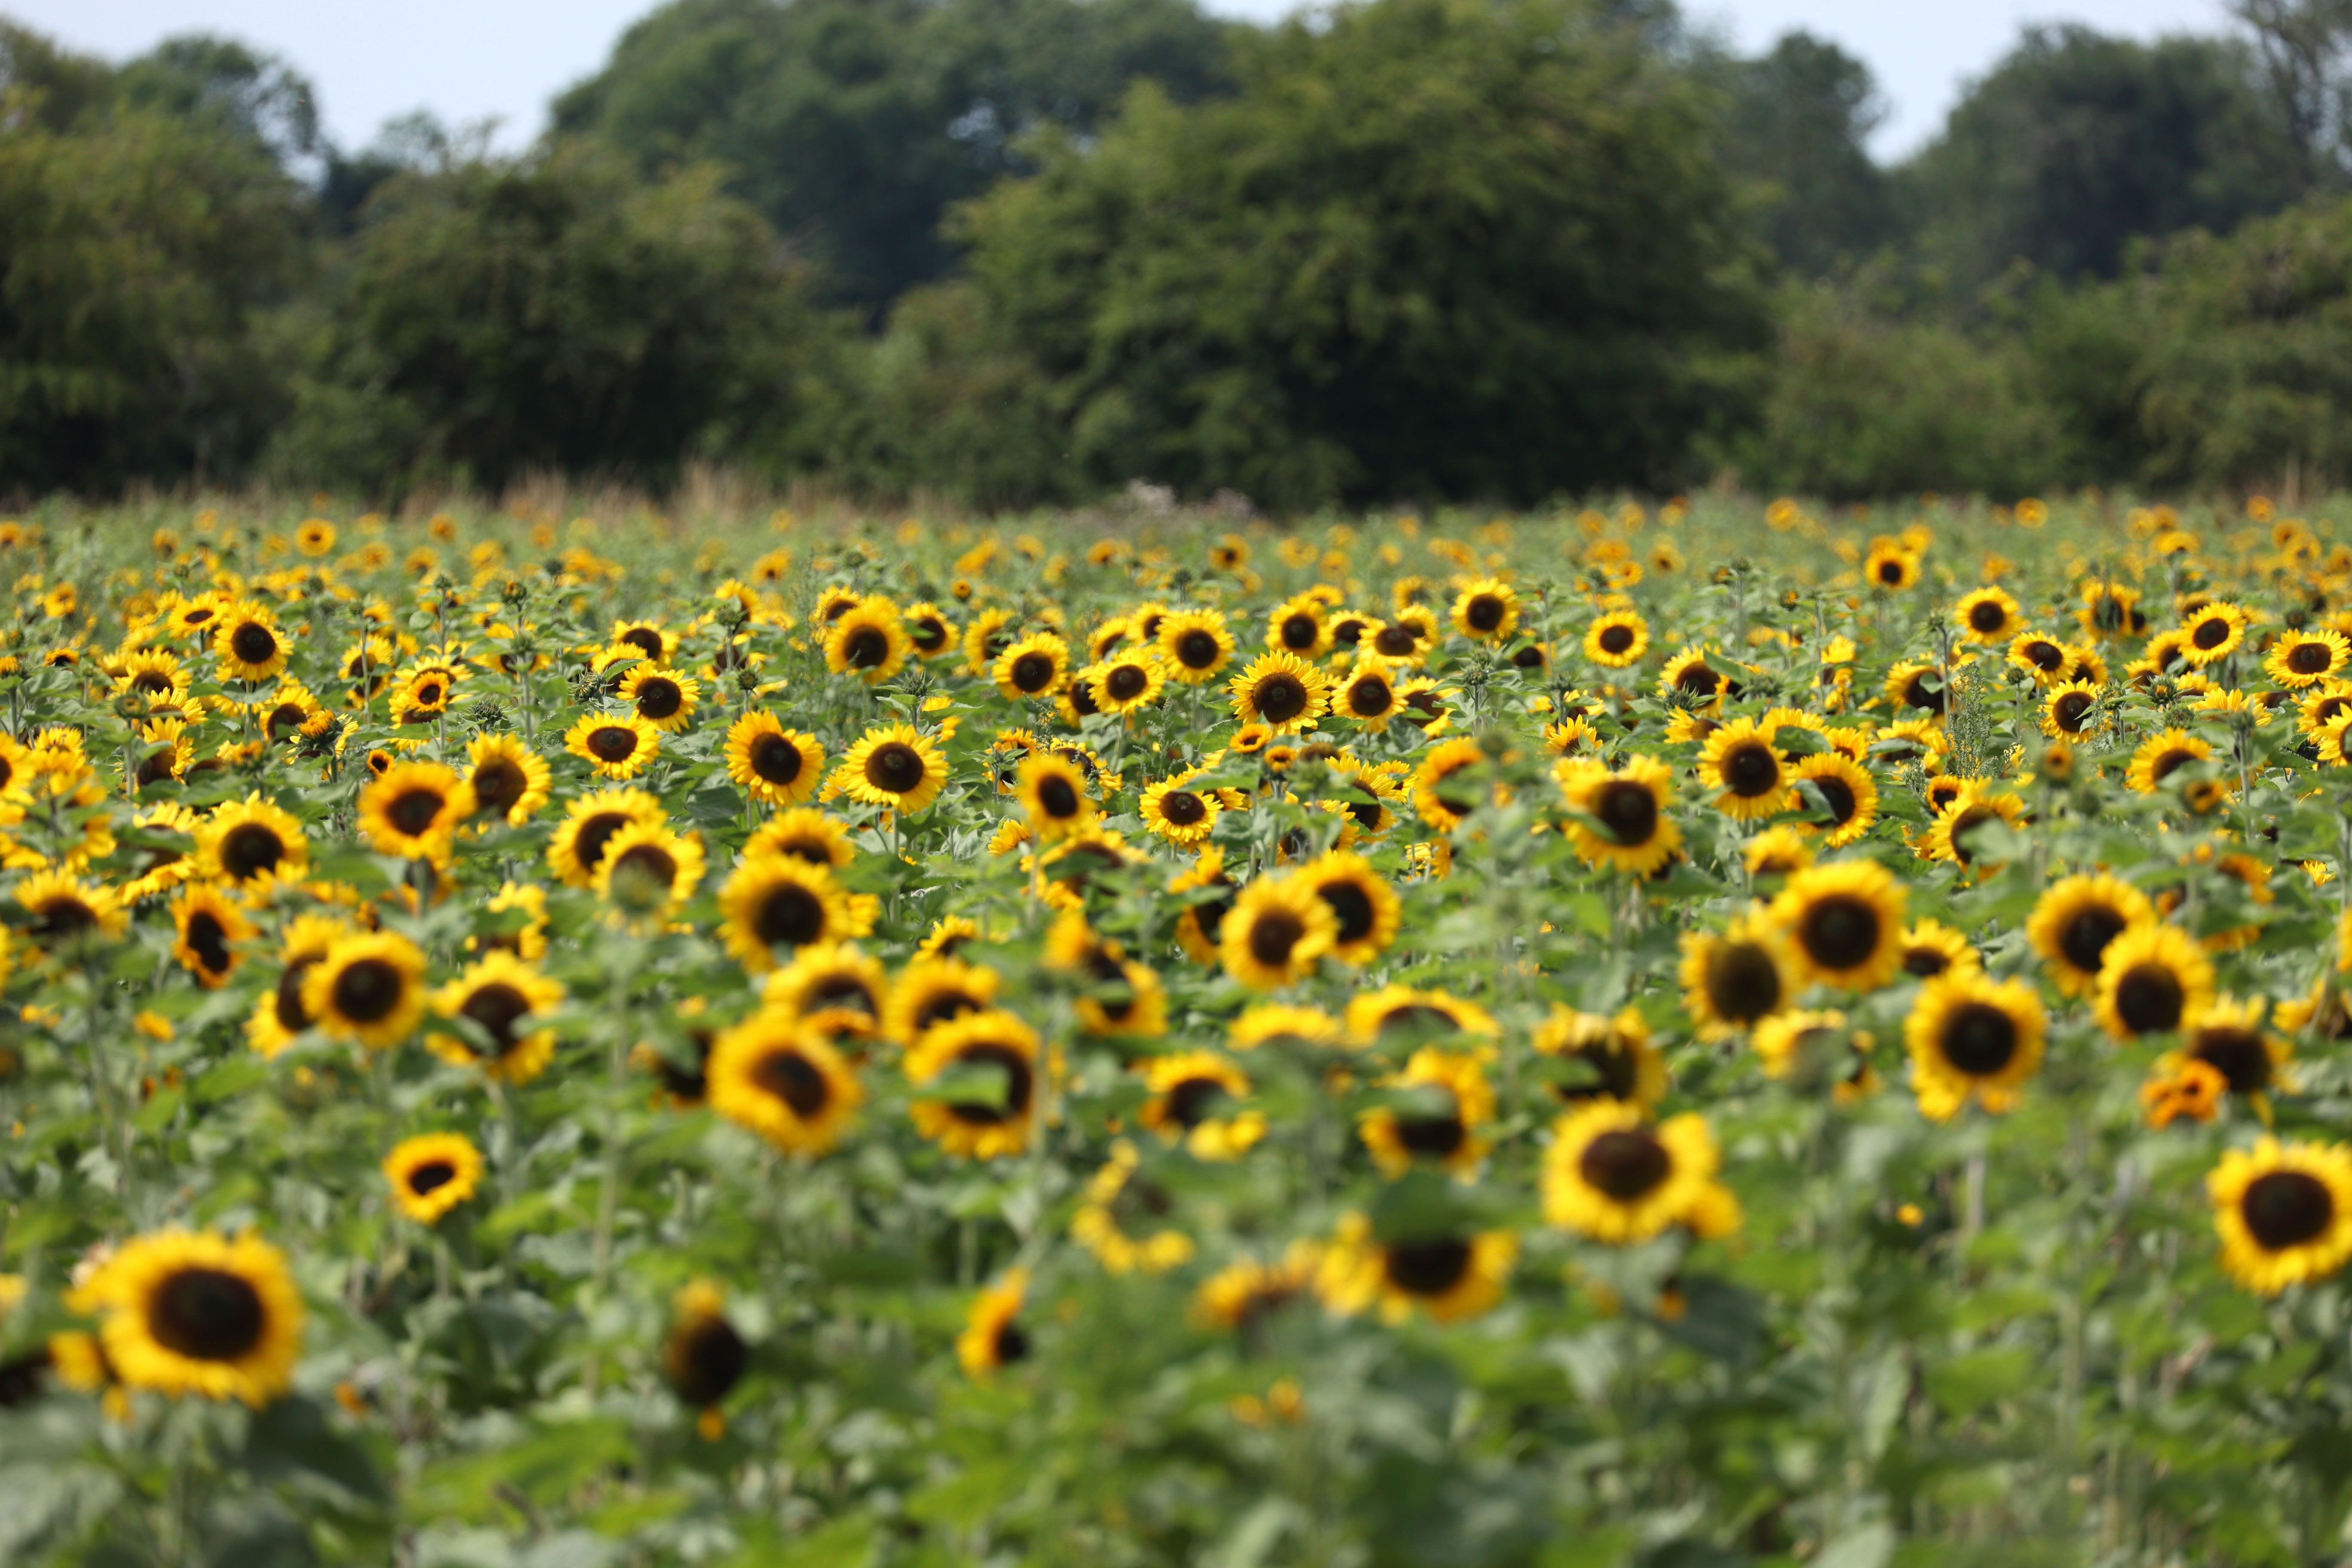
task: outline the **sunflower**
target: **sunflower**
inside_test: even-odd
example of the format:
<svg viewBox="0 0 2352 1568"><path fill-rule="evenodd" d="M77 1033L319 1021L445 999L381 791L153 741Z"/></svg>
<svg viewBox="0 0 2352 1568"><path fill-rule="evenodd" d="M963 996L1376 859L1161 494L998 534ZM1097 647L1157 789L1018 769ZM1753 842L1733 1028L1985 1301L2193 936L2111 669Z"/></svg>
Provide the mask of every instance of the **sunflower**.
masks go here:
<svg viewBox="0 0 2352 1568"><path fill-rule="evenodd" d="M97 936L121 936L129 920L119 895L108 886L82 881L62 871L39 871L27 876L15 887L13 898L28 917L25 933L43 946L66 945Z"/></svg>
<svg viewBox="0 0 2352 1568"><path fill-rule="evenodd" d="M997 1007L957 1016L934 1026L905 1056L902 1067L910 1084L921 1088L950 1070L964 1081L992 1075L995 1091L986 1099L915 1100L908 1111L919 1133L952 1154L989 1160L1020 1152L1027 1145L1039 1091L1040 1040L1034 1030L1014 1015Z"/></svg>
<svg viewBox="0 0 2352 1568"><path fill-rule="evenodd" d="M106 1311L100 1336L108 1363L124 1384L178 1397L192 1394L260 1408L290 1391L302 1339L304 1310L283 1253L249 1232L236 1237L171 1230L132 1239L113 1254L86 1289L86 1299Z"/></svg>
<svg viewBox="0 0 2352 1568"><path fill-rule="evenodd" d="M625 780L637 776L660 752L659 731L634 712L611 715L584 714L564 734L565 750L589 763L595 773L607 779Z"/></svg>
<svg viewBox="0 0 2352 1568"><path fill-rule="evenodd" d="M2175 1071L2189 1062L2202 1063L2220 1075L2224 1090L2245 1098L2266 1117L2269 1096L2273 1092L2295 1088L2290 1068L2294 1048L2284 1038L2263 1026L2269 1004L2263 999L2239 1000L2222 995L2200 1011L2183 1030L2180 1049L2166 1055L2158 1063L2158 1071Z"/></svg>
<svg viewBox="0 0 2352 1568"><path fill-rule="evenodd" d="M794 1010L771 1005L716 1037L706 1068L709 1103L716 1112L758 1134L783 1152L812 1157L827 1152L840 1142L865 1094L848 1061Z"/></svg>
<svg viewBox="0 0 2352 1568"><path fill-rule="evenodd" d="M2289 632L2273 644L2263 667L2279 687L2294 690L2307 689L2336 676L2352 658L2352 643L2337 631L2322 627Z"/></svg>
<svg viewBox="0 0 2352 1568"><path fill-rule="evenodd" d="M325 915L305 914L289 921L282 938L281 970L277 985L259 998L247 1024L247 1039L264 1058L275 1058L305 1031L314 1026L318 1019L304 1001L305 976L352 930L344 921Z"/></svg>
<svg viewBox="0 0 2352 1568"><path fill-rule="evenodd" d="M691 727L700 691L699 682L690 676L657 666L641 663L634 667L620 683L617 695L633 708L637 717L663 731L681 732Z"/></svg>
<svg viewBox="0 0 2352 1568"><path fill-rule="evenodd" d="M1702 1039L1716 1040L1746 1029L1790 1005L1796 986L1797 963L1780 928L1759 909L1735 918L1720 934L1690 933L1684 936L1679 976L1685 1009Z"/></svg>
<svg viewBox="0 0 2352 1568"><path fill-rule="evenodd" d="M302 1009L320 1029L377 1048L395 1046L406 1039L423 1016L425 999L422 985L427 963L423 952L405 938L390 932L349 931L302 975Z"/></svg>
<svg viewBox="0 0 2352 1568"><path fill-rule="evenodd" d="M771 856L788 857L822 868L839 868L856 859L856 850L845 824L816 808L796 807L782 812L760 827L746 841L741 851L746 861Z"/></svg>
<svg viewBox="0 0 2352 1568"><path fill-rule="evenodd" d="M1468 1175L1484 1157L1488 1147L1477 1130L1494 1119L1496 1100L1475 1055L1424 1047L1413 1052L1402 1071L1387 1080L1384 1088L1400 1095L1407 1103L1379 1106L1363 1113L1359 1123L1360 1134L1382 1174L1394 1181L1425 1159L1457 1175Z"/></svg>
<svg viewBox="0 0 2352 1568"><path fill-rule="evenodd" d="M2352 1258L2352 1154L2340 1144L2285 1143L2265 1135L2250 1150L2229 1150L2207 1179L2222 1247L2221 1265L2240 1284L2257 1294L2275 1296L2291 1285L2328 1278Z"/></svg>
<svg viewBox="0 0 2352 1568"><path fill-rule="evenodd" d="M261 605L248 602L235 605L222 613L213 630L213 647L221 660L222 678L260 682L276 677L287 667L290 642Z"/></svg>
<svg viewBox="0 0 2352 1568"><path fill-rule="evenodd" d="M755 799L770 805L793 805L807 800L818 788L824 760L824 749L814 737L785 728L771 712L757 710L745 713L729 728L725 751L729 777Z"/></svg>
<svg viewBox="0 0 2352 1568"><path fill-rule="evenodd" d="M1973 1098L1989 1112L2004 1112L2018 1103L2024 1081L2039 1069L2047 1021L2032 988L2022 981L1996 982L1978 970L1954 971L1925 983L1906 1021L1906 1038L1913 1067L1913 1089L1922 1114L1935 1121L1949 1121Z"/></svg>
<svg viewBox="0 0 2352 1568"><path fill-rule="evenodd" d="M1161 621L1157 633L1158 645L1167 663L1169 677L1183 684L1202 684L1214 679L1232 658L1235 645L1222 612L1211 609L1192 609L1171 613Z"/></svg>
<svg viewBox="0 0 2352 1568"><path fill-rule="evenodd" d="M438 1133L408 1138L395 1146L381 1164L392 1190L394 1205L406 1218L429 1226L476 1194L484 1167L483 1158L473 1143L460 1133Z"/></svg>
<svg viewBox="0 0 2352 1568"><path fill-rule="evenodd" d="M2240 647L2252 618L2244 609L2233 604L2219 601L2208 604L2188 617L2182 626L2183 639L2179 647L2182 658L2193 666L2200 668L2224 658Z"/></svg>
<svg viewBox="0 0 2352 1568"><path fill-rule="evenodd" d="M1358 661L1329 698L1329 711L1336 717L1354 721L1373 734L1385 731L1403 704L1389 662L1374 657Z"/></svg>
<svg viewBox="0 0 2352 1568"><path fill-rule="evenodd" d="M1771 744L1772 736L1753 720L1745 718L1718 726L1707 736L1697 766L1703 787L1719 791L1712 804L1736 820L1745 821L1775 815L1787 805L1789 792L1781 759Z"/></svg>
<svg viewBox="0 0 2352 1568"><path fill-rule="evenodd" d="M929 602L921 602L906 607L902 614L902 624L908 641L919 658L928 660L944 657L955 651L958 641L955 628L939 606Z"/></svg>
<svg viewBox="0 0 2352 1568"><path fill-rule="evenodd" d="M1139 1157L1133 1142L1122 1138L1112 1142L1108 1158L1087 1183L1086 1198L1071 1222L1071 1234L1114 1277L1130 1273L1162 1274L1189 1261L1194 1253L1193 1240L1181 1229L1167 1226L1139 1235L1146 1226L1156 1224L1171 1206L1170 1194L1139 1173Z"/></svg>
<svg viewBox="0 0 2352 1568"><path fill-rule="evenodd" d="M827 868L791 856L767 855L746 860L729 876L717 895L722 920L720 937L725 947L751 974L762 974L776 966L774 949L780 945L799 948L836 942L863 933L855 906Z"/></svg>
<svg viewBox="0 0 2352 1568"><path fill-rule="evenodd" d="M2015 794L1979 781L1970 781L1960 786L1921 842L1922 852L1929 858L1946 860L1988 875L2000 862L1984 861L1971 834L1986 825L1998 820L2013 830L2026 824L2029 814L2025 802Z"/></svg>
<svg viewBox="0 0 2352 1568"><path fill-rule="evenodd" d="M934 743L910 725L902 723L871 728L850 750L833 775L834 782L854 800L903 813L918 814L930 805L945 784L946 759Z"/></svg>
<svg viewBox="0 0 2352 1568"><path fill-rule="evenodd" d="M1702 1238L1720 1237L1738 1228L1741 1216L1738 1198L1716 1179L1720 1161L1715 1140L1703 1117L1685 1112L1652 1128L1635 1105L1602 1100L1561 1115L1544 1156L1541 1194L1547 1222L1597 1241L1622 1246L1646 1241L1677 1226Z"/></svg>
<svg viewBox="0 0 2352 1568"><path fill-rule="evenodd" d="M1571 815L1565 829L1580 858L1589 866L1607 867L1639 877L1650 876L1671 862L1682 842L1680 828L1664 812L1672 794L1672 773L1655 758L1636 754L1613 773L1590 759L1567 759L1556 766L1555 774Z"/></svg>
<svg viewBox="0 0 2352 1568"><path fill-rule="evenodd" d="M1025 1268L1013 1268L996 1284L982 1290L975 1299L956 1346L960 1364L975 1381L986 1381L1001 1369L1027 1358L1031 1349L1028 1336L1016 1321L1025 1298L1029 1274Z"/></svg>
<svg viewBox="0 0 2352 1568"><path fill-rule="evenodd" d="M1943 672L1937 664L1922 661L1901 661L1891 668L1884 688L1885 700L1897 710L1908 709L1933 716L1945 712L1948 697Z"/></svg>
<svg viewBox="0 0 2352 1568"><path fill-rule="evenodd" d="M1914 979L1927 980L1950 972L1981 970L1982 957L1963 933L1930 919L1915 921L1902 935L1901 970Z"/></svg>
<svg viewBox="0 0 2352 1568"><path fill-rule="evenodd" d="M874 595L860 599L833 620L824 632L823 651L827 668L836 674L853 675L871 686L895 676L905 664L910 645L898 605L885 596Z"/></svg>
<svg viewBox="0 0 2352 1568"><path fill-rule="evenodd" d="M792 963L767 977L761 993L767 1004L790 1015L810 1016L850 1012L878 1024L887 1005L888 980L880 962L850 944L834 943L806 947L797 953Z"/></svg>
<svg viewBox="0 0 2352 1568"><path fill-rule="evenodd" d="M1087 793L1086 774L1055 753L1041 752L1024 757L1018 771L1015 793L1027 816L1028 824L1041 841L1058 839L1092 825L1099 810Z"/></svg>
<svg viewBox="0 0 2352 1568"><path fill-rule="evenodd" d="M564 885L583 889L591 888L612 839L625 827L640 824L658 825L666 819L659 797L639 790L612 789L575 797L567 807L565 819L555 827L548 847L549 867Z"/></svg>
<svg viewBox="0 0 2352 1568"><path fill-rule="evenodd" d="M212 889L199 887L184 890L170 906L177 934L173 952L205 989L216 989L225 984L241 961L236 946L257 934L257 929L235 904Z"/></svg>
<svg viewBox="0 0 2352 1568"><path fill-rule="evenodd" d="M1133 713L1158 701L1165 689L1167 678L1161 660L1148 650L1105 658L1090 668L1091 687L1103 710L1120 715Z"/></svg>
<svg viewBox="0 0 2352 1568"><path fill-rule="evenodd" d="M1962 595L1956 607L1956 620L1972 640L1989 645L2006 643L2017 635L2021 626L2021 610L2016 600L2003 589L1989 585Z"/></svg>
<svg viewBox="0 0 2352 1568"><path fill-rule="evenodd" d="M1708 660L1708 650L1701 645L1688 645L1670 658L1663 668L1658 685L1658 693L1675 707L1716 710L1732 684Z"/></svg>
<svg viewBox="0 0 2352 1568"><path fill-rule="evenodd" d="M2027 921L2024 933L2032 948L2044 961L2052 978L2063 994L2084 995L2095 988L2105 952L2114 940L2126 931L2156 921L2156 912L2149 900L2137 889L2109 875L2075 874L2052 884L2040 897Z"/></svg>
<svg viewBox="0 0 2352 1568"><path fill-rule="evenodd" d="M1902 933L1906 889L1878 862L1863 860L1813 866L1793 875L1770 907L1769 914L1787 936L1800 979L1864 992L1887 984L1901 968Z"/></svg>
<svg viewBox="0 0 2352 1568"><path fill-rule="evenodd" d="M2071 739L2096 732L2098 728L2093 713L2100 695L2098 688L2083 681L2068 681L2051 685L2044 689L2041 710L2040 724L2044 734L2053 739Z"/></svg>
<svg viewBox="0 0 2352 1568"><path fill-rule="evenodd" d="M1893 541L1882 540L1874 542L1863 566L1863 579L1872 588L1882 591L1899 591L1908 589L1919 581L1920 563L1917 556Z"/></svg>
<svg viewBox="0 0 2352 1568"><path fill-rule="evenodd" d="M1547 1079L1554 1094L1570 1106L1600 1099L1632 1105L1646 1113L1664 1096L1667 1070L1639 1010L1629 1006L1612 1017L1570 1010L1555 1004L1549 1017L1536 1028L1529 1042L1534 1051L1563 1069Z"/></svg>
<svg viewBox="0 0 2352 1568"><path fill-rule="evenodd" d="M1189 772L1148 786L1142 794L1139 811L1149 831L1180 849L1204 843L1212 835L1223 806L1216 794L1188 787L1197 773Z"/></svg>
<svg viewBox="0 0 2352 1568"><path fill-rule="evenodd" d="M1481 805L1481 795L1499 799L1499 786L1489 784L1484 792L1465 787L1467 781L1457 776L1489 761L1481 742L1466 737L1439 743L1425 752L1412 777L1412 800L1423 819L1440 833L1449 833L1458 826Z"/></svg>
<svg viewBox="0 0 2352 1568"><path fill-rule="evenodd" d="M1293 877L1260 877L1242 889L1223 919L1219 952L1225 972L1254 990L1276 989L1301 982L1314 973L1317 960L1332 950L1338 939L1339 921L1330 906L1318 898L1313 889Z"/></svg>
<svg viewBox="0 0 2352 1568"><path fill-rule="evenodd" d="M1348 1035L1359 1045L1389 1052L1426 1042L1457 1041L1460 1037L1475 1037L1486 1042L1501 1033L1496 1020L1482 1008L1440 991L1421 990L1392 984L1352 997L1344 1014Z"/></svg>
<svg viewBox="0 0 2352 1568"><path fill-rule="evenodd" d="M718 1408L751 1367L751 1349L725 1313L725 1296L714 1283L698 1279L678 1289L673 1296L671 1320L663 1339L661 1361L663 1378L681 1405L700 1411L697 1431L707 1440L715 1441L725 1433L725 1420Z"/></svg>
<svg viewBox="0 0 2352 1568"><path fill-rule="evenodd" d="M668 916L695 894L706 871L706 857L698 836L674 834L666 824L637 822L623 827L610 837L596 869L593 887L599 897L638 916L659 918Z"/></svg>
<svg viewBox="0 0 2352 1568"><path fill-rule="evenodd" d="M1880 1083L1870 1056L1870 1035L1850 1028L1847 1014L1832 1010L1780 1013L1758 1024L1750 1038L1766 1076L1777 1079L1797 1079L1801 1085L1832 1079L1832 1098L1835 1103L1848 1103L1875 1092Z"/></svg>
<svg viewBox="0 0 2352 1568"><path fill-rule="evenodd" d="M1650 639L1649 626L1642 616L1628 608L1603 613L1588 627L1580 644L1586 658L1606 668L1623 668L1639 662L1648 649Z"/></svg>
<svg viewBox="0 0 2352 1568"><path fill-rule="evenodd" d="M1268 1123L1264 1112L1243 1105L1254 1092L1249 1078L1233 1064L1212 1051L1185 1051L1151 1058L1143 1068L1145 1086L1151 1095L1138 1112L1138 1121L1167 1143L1181 1144L1196 1158L1213 1163L1237 1160L1264 1137Z"/></svg>
<svg viewBox="0 0 2352 1568"><path fill-rule="evenodd" d="M1807 792L1795 786L1811 786L1811 793L1820 795L1820 810L1808 812L1806 829L1822 834L1824 846L1839 848L1863 838L1876 820L1879 798L1875 781L1867 769L1851 758L1832 750L1803 758L1791 773L1793 796L1802 801Z"/></svg>
<svg viewBox="0 0 2352 1568"><path fill-rule="evenodd" d="M919 957L910 962L891 985L883 1016L884 1033L905 1047L914 1046L931 1026L993 1006L1000 981L996 972L951 956Z"/></svg>
<svg viewBox="0 0 2352 1568"><path fill-rule="evenodd" d="M479 1068L487 1076L512 1086L529 1082L543 1071L554 1055L556 1035L551 1027L526 1028L527 1021L561 1005L566 994L563 984L509 953L496 951L485 955L433 994L434 1011L447 1020L466 1020L480 1032L482 1039L439 1031L428 1032L426 1047L446 1062ZM332 966L338 955L331 953L320 971ZM309 984L315 990L320 982L315 975Z"/></svg>
<svg viewBox="0 0 2352 1568"><path fill-rule="evenodd" d="M528 820L549 802L551 770L544 758L512 736L483 733L468 742L467 752L469 765L464 778L464 787L471 792L475 815L517 826Z"/></svg>
<svg viewBox="0 0 2352 1568"><path fill-rule="evenodd" d="M1218 962L1224 922L1232 909L1237 888L1223 873L1223 850L1214 844L1204 844L1192 867L1169 882L1171 894L1206 893L1205 897L1186 900L1177 917L1177 940L1194 961L1205 964Z"/></svg>
<svg viewBox="0 0 2352 1568"><path fill-rule="evenodd" d="M1324 1249L1317 1265L1317 1293L1330 1310L1351 1315L1377 1306L1383 1321L1399 1323L1418 1310L1442 1324L1482 1315L1499 1301L1518 1253L1517 1239L1507 1231L1378 1238L1367 1216L1352 1213L1343 1217L1332 1242Z"/></svg>
<svg viewBox="0 0 2352 1568"><path fill-rule="evenodd" d="M268 876L289 882L301 879L309 866L309 846L299 823L291 815L256 793L241 802L228 801L215 808L196 835L199 875L245 884Z"/></svg>
<svg viewBox="0 0 2352 1568"><path fill-rule="evenodd" d="M383 854L447 865L455 828L476 811L477 803L468 785L453 770L436 762L400 762L372 780L360 794L357 810L360 829L373 848Z"/></svg>
<svg viewBox="0 0 2352 1568"><path fill-rule="evenodd" d="M1061 637L1050 632L1039 632L1013 643L994 659L992 674L998 689L1009 700L1050 697L1067 681L1072 665L1068 645Z"/></svg>
<svg viewBox="0 0 2352 1568"><path fill-rule="evenodd" d="M2211 960L2196 940L2179 928L2149 919L2127 928L2105 945L2095 983L2095 1005L2099 1023L2116 1039L2127 1043L2147 1035L2174 1032L2203 1011L2213 1000L2214 972Z"/></svg>
<svg viewBox="0 0 2352 1568"><path fill-rule="evenodd" d="M1259 656L1228 682L1234 711L1240 721L1261 723L1276 733L1306 729L1327 710L1329 697L1328 679L1322 670L1286 652L1272 652Z"/></svg>
<svg viewBox="0 0 2352 1568"><path fill-rule="evenodd" d="M1348 963L1363 964L1374 959L1393 942L1402 925L1402 899L1363 856L1334 849L1298 868L1293 876L1330 908L1338 927L1331 955Z"/></svg>
<svg viewBox="0 0 2352 1568"><path fill-rule="evenodd" d="M1311 595L1299 595L1276 606L1269 614L1265 645L1269 650L1287 652L1305 661L1318 658L1332 647L1332 632L1325 618L1321 600Z"/></svg>
<svg viewBox="0 0 2352 1568"><path fill-rule="evenodd" d="M1451 609L1451 621L1462 635L1480 641L1499 641L1509 638L1519 624L1518 600L1513 589L1499 579L1488 576L1463 586Z"/></svg>

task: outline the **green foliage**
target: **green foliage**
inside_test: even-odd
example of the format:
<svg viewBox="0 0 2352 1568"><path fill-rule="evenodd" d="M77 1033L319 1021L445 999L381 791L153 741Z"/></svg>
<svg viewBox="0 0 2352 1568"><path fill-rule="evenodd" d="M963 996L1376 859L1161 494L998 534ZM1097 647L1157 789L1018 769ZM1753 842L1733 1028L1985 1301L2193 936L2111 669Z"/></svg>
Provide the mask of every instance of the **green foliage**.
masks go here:
<svg viewBox="0 0 2352 1568"><path fill-rule="evenodd" d="M717 171L700 166L641 183L615 154L587 143L559 143L517 161L475 160L397 176L375 196L290 424L269 454L273 468L382 488L428 475L500 485L528 468L618 472L664 483L684 459L709 452L752 449L795 412L798 358L829 330L805 302L805 277L748 206L722 194Z"/></svg>
<svg viewBox="0 0 2352 1568"><path fill-rule="evenodd" d="M1683 469L1691 437L1737 406L1744 346L1760 339L1764 316L1725 182L1708 160L1699 98L1642 50L1634 33L1586 5L1541 0L1492 6L1458 0L1381 0L1335 14L1327 32L1294 23L1237 51L1238 95L1186 108L1146 86L1094 145L1045 140L1038 175L1001 184L961 216L977 283L1048 382L1079 471L1104 485L1141 476L1195 491L1228 485L1285 508L1366 496L1490 494L1522 499L1598 483L1667 483Z"/></svg>
<svg viewBox="0 0 2352 1568"><path fill-rule="evenodd" d="M677 0L630 28L604 69L556 101L558 130L609 139L651 172L682 160L719 162L730 171L730 186L819 261L836 297L871 308L950 270L956 258L938 227L949 204L978 194L1015 162L1013 139L1040 124L1088 132L1113 108L1128 83L1148 75L1180 99L1195 99L1223 85L1223 29L1181 0Z"/></svg>
<svg viewBox="0 0 2352 1568"><path fill-rule="evenodd" d="M1843 260L1865 258L1896 238L1896 216L1888 175L1872 160L1864 142L1885 111L1867 66L1834 45L1799 30L1783 36L1768 54L1751 60L1727 61L1720 69L1725 101L1719 135L1719 155L1728 174L1751 184L1756 233L1787 268L1807 276L1827 276Z"/></svg>

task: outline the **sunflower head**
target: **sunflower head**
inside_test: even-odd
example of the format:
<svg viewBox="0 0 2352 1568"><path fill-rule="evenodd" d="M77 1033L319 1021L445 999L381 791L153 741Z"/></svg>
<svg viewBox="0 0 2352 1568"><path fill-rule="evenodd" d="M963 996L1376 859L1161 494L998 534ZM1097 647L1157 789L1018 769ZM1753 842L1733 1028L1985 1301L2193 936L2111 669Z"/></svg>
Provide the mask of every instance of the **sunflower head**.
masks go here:
<svg viewBox="0 0 2352 1568"><path fill-rule="evenodd" d="M391 1188L395 1208L416 1223L430 1226L476 1194L483 1167L482 1156L473 1143L460 1133L439 1133L413 1137L399 1143L385 1159L382 1167Z"/></svg>

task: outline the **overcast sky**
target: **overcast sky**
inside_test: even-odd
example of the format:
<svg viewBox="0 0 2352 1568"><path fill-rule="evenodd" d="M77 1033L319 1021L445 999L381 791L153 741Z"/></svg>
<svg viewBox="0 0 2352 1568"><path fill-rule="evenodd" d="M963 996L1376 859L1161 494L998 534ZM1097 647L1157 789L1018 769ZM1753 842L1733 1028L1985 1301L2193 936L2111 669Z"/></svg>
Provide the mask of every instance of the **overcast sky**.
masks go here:
<svg viewBox="0 0 2352 1568"><path fill-rule="evenodd" d="M228 34L285 56L314 80L331 134L346 148L363 145L385 120L422 107L456 124L497 116L503 123L500 143L519 146L540 130L550 96L596 68L627 23L651 7L648 0L406 0L392 7L307 0L0 0L0 11L81 49L121 59L175 33L202 30ZM1787 29L1804 27L1837 42L1869 63L1891 109L1874 146L1882 157L1899 156L1933 134L1965 79L1990 67L2028 21L2078 20L2107 31L2147 37L2168 31L2217 30L2223 26L2223 0L1685 0L1693 20L1719 26L1744 51L1759 51ZM1264 20L1285 13L1291 0L1207 0L1213 10Z"/></svg>

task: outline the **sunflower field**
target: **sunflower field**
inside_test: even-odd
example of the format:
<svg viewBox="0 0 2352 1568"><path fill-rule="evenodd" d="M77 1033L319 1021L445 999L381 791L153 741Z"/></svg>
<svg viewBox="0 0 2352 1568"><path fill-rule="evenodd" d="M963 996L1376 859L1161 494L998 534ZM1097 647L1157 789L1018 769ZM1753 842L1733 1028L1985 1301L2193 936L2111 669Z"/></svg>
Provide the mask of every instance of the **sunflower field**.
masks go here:
<svg viewBox="0 0 2352 1568"><path fill-rule="evenodd" d="M1270 524L1164 510L978 520L572 518L524 504L405 520L137 506L0 522L15 600L0 626L0 1563L126 1564L1465 1565L2326 1564L2352 1542L2352 541L2263 501L2174 510L2088 497L1999 509L1929 500L1878 517L1736 500Z"/></svg>

